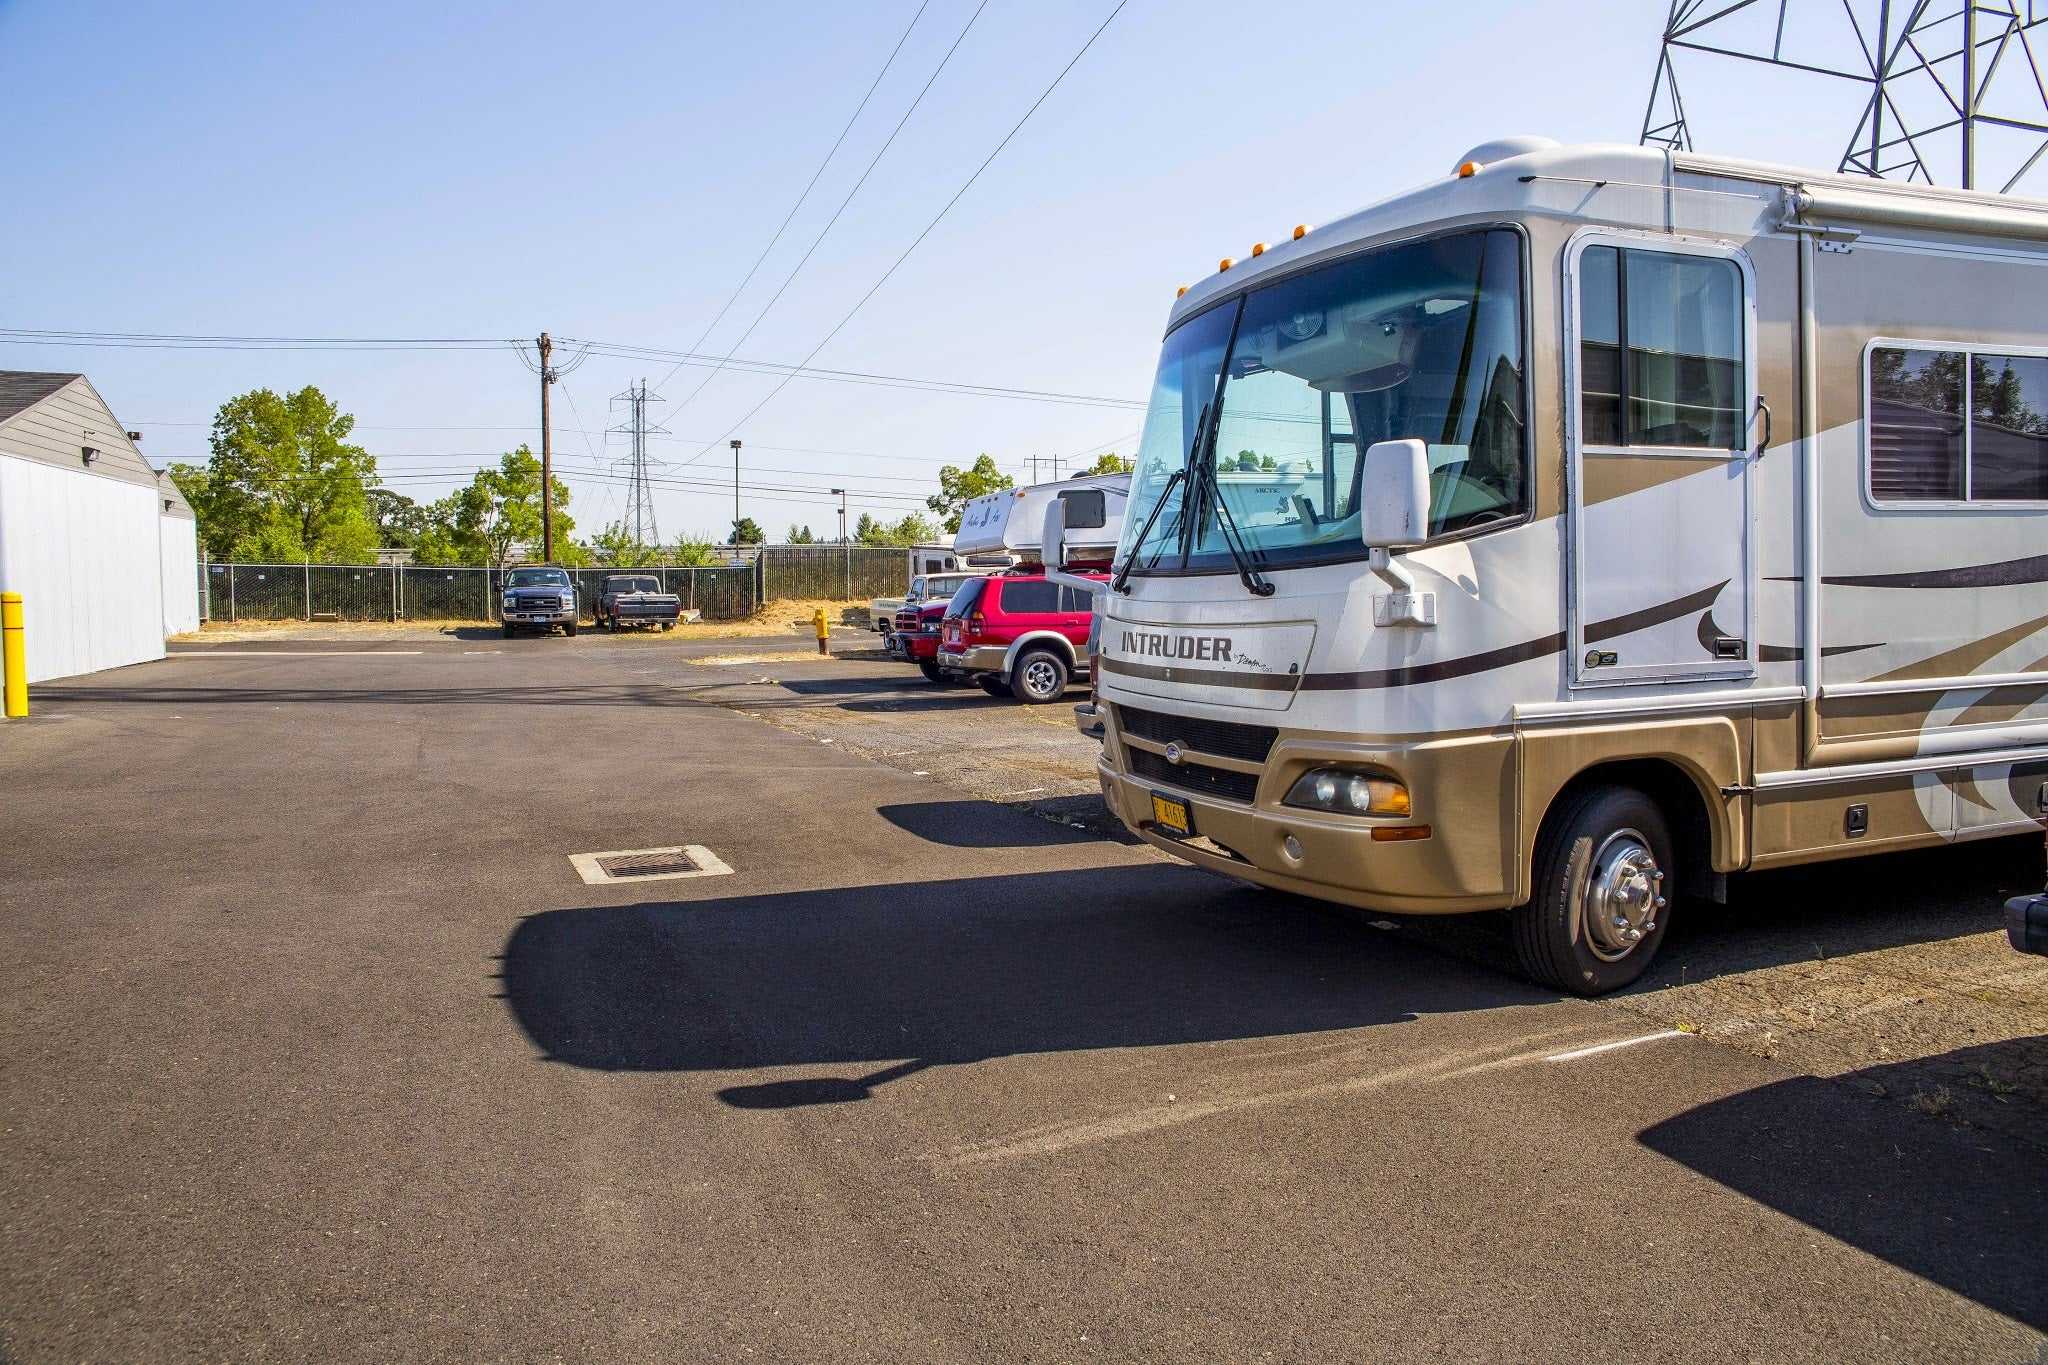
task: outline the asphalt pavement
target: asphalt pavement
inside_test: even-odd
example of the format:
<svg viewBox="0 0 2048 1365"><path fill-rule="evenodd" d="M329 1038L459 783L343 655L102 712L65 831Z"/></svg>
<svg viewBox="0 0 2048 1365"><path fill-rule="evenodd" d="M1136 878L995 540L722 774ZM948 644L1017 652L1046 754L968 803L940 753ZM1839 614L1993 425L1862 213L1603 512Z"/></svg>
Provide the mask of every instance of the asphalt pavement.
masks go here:
<svg viewBox="0 0 2048 1365"><path fill-rule="evenodd" d="M1324 1359L2033 1360L2048 1326L2043 1149L2023 1135L1952 1122L1607 1004L1559 998L1370 920L1246 889L769 716L780 641L678 645L457 639L205 650L36 691L32 718L0 727L7 858L0 894L0 1354L6 1359ZM726 875L586 885L569 855L684 845L708 849Z"/></svg>

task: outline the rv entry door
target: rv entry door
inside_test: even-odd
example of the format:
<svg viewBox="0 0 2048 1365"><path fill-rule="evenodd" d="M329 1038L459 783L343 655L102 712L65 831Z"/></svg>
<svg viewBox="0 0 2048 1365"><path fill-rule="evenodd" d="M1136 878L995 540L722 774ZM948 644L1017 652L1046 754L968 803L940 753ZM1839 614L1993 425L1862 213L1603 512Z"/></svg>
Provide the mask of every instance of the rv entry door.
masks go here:
<svg viewBox="0 0 2048 1365"><path fill-rule="evenodd" d="M1567 249L1564 281L1568 300L1569 647L1573 686L1748 676L1754 673L1751 413L1755 410L1753 285L1748 260L1733 247L1656 235L1597 230L1579 233Z"/></svg>

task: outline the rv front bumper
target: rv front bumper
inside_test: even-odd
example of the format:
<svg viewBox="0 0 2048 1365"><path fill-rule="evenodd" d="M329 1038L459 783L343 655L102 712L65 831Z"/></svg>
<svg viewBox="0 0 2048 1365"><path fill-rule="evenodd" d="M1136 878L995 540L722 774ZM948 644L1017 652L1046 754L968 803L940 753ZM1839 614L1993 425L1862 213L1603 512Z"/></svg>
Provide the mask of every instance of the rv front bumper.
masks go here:
<svg viewBox="0 0 2048 1365"><path fill-rule="evenodd" d="M1283 737L1274 745L1251 801L1226 800L1192 787L1132 773L1126 752L1132 743L1117 731L1114 706L1099 707L1107 722L1097 774L1106 805L1134 834L1164 851L1209 870L1274 889L1357 907L1399 913L1455 913L1507 907L1513 903L1507 850L1515 845L1513 802L1504 799L1503 783L1513 772L1512 738L1487 736L1365 747L1309 737ZM1296 778L1313 767L1362 764L1405 782L1416 804L1412 818L1376 819L1299 809L1279 804ZM1169 833L1154 821L1153 795L1184 804L1190 818L1191 838ZM1375 830L1389 831L1428 824L1427 838L1375 838Z"/></svg>

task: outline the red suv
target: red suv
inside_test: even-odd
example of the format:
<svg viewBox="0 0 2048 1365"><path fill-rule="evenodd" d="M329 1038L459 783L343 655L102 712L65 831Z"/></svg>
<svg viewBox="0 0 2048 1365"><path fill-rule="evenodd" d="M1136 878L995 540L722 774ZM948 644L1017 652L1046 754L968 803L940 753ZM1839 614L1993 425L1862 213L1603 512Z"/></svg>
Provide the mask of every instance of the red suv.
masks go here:
<svg viewBox="0 0 2048 1365"><path fill-rule="evenodd" d="M1059 700L1072 678L1087 675L1087 645L1093 613L1092 593L1050 581L1041 570L1027 569L970 581L958 590L946 609L939 645L938 666L948 673L969 677L992 695L1010 695L1025 703L1042 704ZM1075 576L1108 582L1107 572L1079 572Z"/></svg>

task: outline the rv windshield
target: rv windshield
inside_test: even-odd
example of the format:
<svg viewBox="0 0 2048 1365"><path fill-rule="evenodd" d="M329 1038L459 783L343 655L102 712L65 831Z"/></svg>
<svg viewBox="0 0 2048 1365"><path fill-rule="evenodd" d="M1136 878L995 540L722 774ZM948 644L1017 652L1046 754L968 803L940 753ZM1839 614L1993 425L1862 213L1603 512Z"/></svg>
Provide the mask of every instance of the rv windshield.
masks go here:
<svg viewBox="0 0 2048 1365"><path fill-rule="evenodd" d="M1358 515L1360 454L1374 442L1415 437L1428 445L1431 476L1430 535L1456 534L1519 517L1528 511L1519 239L1510 229L1481 229L1382 248L1277 282L1187 320L1167 337L1137 459L1124 556L1134 574L1234 571L1225 536L1232 522L1254 565L1269 568L1363 557ZM1172 481L1184 467L1201 477Z"/></svg>

